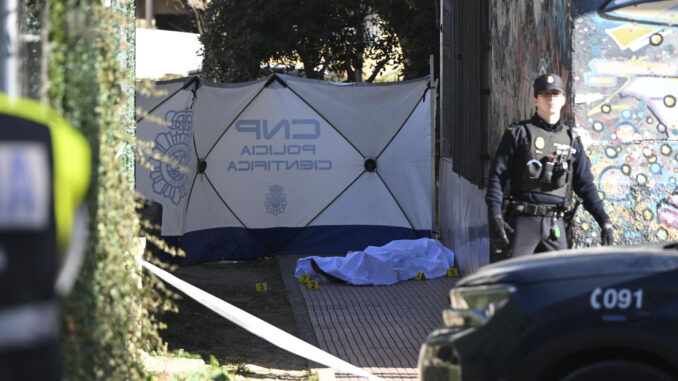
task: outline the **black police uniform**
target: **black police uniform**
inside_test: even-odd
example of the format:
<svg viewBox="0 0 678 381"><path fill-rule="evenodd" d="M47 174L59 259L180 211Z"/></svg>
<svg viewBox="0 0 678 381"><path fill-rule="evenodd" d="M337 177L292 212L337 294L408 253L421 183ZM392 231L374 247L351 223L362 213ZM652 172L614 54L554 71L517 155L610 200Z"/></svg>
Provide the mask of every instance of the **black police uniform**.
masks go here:
<svg viewBox="0 0 678 381"><path fill-rule="evenodd" d="M583 204L601 226L610 229L610 219L606 213L593 181L589 160L584 151L583 145L574 132L559 122L551 125L535 113L532 118L512 125L506 130L498 147L489 173L486 197L489 219L495 221L502 216L502 203L505 202L503 188L510 183L510 193L506 207L508 208L507 221L514 232L507 256L518 256L547 251L566 249L567 244L563 214L567 208L568 198L571 189L583 200ZM549 86L542 75L535 83L535 95ZM562 91L562 83L557 76L551 76L551 84L556 77L555 87ZM504 222L499 219L499 225Z"/></svg>
<svg viewBox="0 0 678 381"><path fill-rule="evenodd" d="M584 206L602 226L610 220L604 209L593 181L588 158L578 137L573 137L561 123L550 125L536 114L530 119L513 125L506 130L496 153L489 175L486 198L489 216L501 216L504 186L510 181L511 187L510 197L513 201L509 206L511 218L509 222L515 231L510 252L515 256L567 248L564 222L561 214L566 210L567 197L570 188L583 199ZM534 141L543 136L567 136L571 143L572 148L567 163L565 183L559 187L547 184L540 188L538 178L530 180L528 161L526 153L534 149ZM536 137L531 137L528 128L532 130L541 130L545 133ZM557 225L560 234L556 237L554 225ZM546 171L547 160L546 165L542 165L542 172Z"/></svg>

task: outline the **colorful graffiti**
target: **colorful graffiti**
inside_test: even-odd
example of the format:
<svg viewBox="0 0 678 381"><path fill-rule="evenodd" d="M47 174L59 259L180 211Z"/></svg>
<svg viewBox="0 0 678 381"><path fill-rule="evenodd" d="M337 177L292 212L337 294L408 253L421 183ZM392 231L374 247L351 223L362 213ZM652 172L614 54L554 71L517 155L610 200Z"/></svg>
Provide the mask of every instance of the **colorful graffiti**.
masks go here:
<svg viewBox="0 0 678 381"><path fill-rule="evenodd" d="M678 72L678 0L648 1L611 0L603 1L580 0L578 7L597 10L575 15L572 36L573 54L572 71L575 123L586 148L601 197L615 225L618 243L630 244L678 239L678 191L676 184L678 173ZM587 246L598 243L596 224L587 213L580 211L575 219L574 240L575 246Z"/></svg>
<svg viewBox="0 0 678 381"><path fill-rule="evenodd" d="M557 72L564 80L569 83L571 55L569 30L571 30L570 19L570 0L490 0L489 5L491 46L492 46L489 65L491 93L489 108L489 126L493 126L489 143L490 153L494 151L505 128L514 122L528 118L535 112L532 100L532 82L538 76L547 72Z"/></svg>

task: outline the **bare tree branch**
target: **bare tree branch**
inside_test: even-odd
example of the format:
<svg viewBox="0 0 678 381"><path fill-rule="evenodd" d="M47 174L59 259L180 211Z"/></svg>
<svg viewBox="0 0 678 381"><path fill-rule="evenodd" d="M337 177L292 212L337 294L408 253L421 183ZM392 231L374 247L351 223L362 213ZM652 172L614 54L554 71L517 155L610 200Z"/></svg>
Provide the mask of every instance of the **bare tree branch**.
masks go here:
<svg viewBox="0 0 678 381"><path fill-rule="evenodd" d="M366 81L367 82L373 82L382 69L383 69L390 59L391 58L387 57L383 59L376 65L376 66L370 76Z"/></svg>

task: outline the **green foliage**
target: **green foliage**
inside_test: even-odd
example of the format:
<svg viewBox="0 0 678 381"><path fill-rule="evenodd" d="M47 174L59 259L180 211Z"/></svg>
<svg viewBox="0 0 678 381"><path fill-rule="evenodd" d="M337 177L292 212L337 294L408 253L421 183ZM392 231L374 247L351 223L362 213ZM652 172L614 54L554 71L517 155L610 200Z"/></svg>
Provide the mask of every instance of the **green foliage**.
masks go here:
<svg viewBox="0 0 678 381"><path fill-rule="evenodd" d="M41 46L41 42L37 40L22 39L24 40L19 44L21 60L21 70L20 74L21 78L22 95L36 99L39 98L40 90L41 72L40 67L42 55ZM43 0L23 0L19 9L20 33L29 36L40 36L41 32L41 25L40 21L42 17Z"/></svg>
<svg viewBox="0 0 678 381"><path fill-rule="evenodd" d="M133 25L134 3L130 0L112 1L110 8L96 2L70 0L50 0L46 10L49 39L48 60L48 94L51 104L88 138L92 146L93 158L92 188L88 200L90 212L90 240L84 264L73 291L62 304L62 322L60 336L64 358L64 379L71 380L139 380L146 378L141 359L141 351L161 346L157 331L160 325L152 312L173 308L163 284L143 271L133 259L139 252L137 237L139 230L128 173L119 154L124 146L133 142L133 77L127 65L133 55L128 49Z"/></svg>
<svg viewBox="0 0 678 381"><path fill-rule="evenodd" d="M159 350L154 350L150 352L151 355L160 356L172 357L179 358L196 359L200 359L203 357L199 354L193 354L188 352L181 348L171 351Z"/></svg>
<svg viewBox="0 0 678 381"><path fill-rule="evenodd" d="M424 0L389 0L387 6L383 7L383 16L393 27L402 48L402 62L404 78L415 78L430 74L429 58L432 53L435 57L436 66L438 64L440 35L438 27L439 21L436 16L436 6L440 6L440 1Z"/></svg>
<svg viewBox="0 0 678 381"><path fill-rule="evenodd" d="M43 1L39 0L23 0L22 9L22 16L20 24L21 32L29 34L40 34L41 30L41 26L40 21L41 14L40 12L42 7L44 6Z"/></svg>
<svg viewBox="0 0 678 381"><path fill-rule="evenodd" d="M212 81L227 82L253 80L263 75L260 66L262 62L281 63L289 66L300 60L305 69L302 74L310 78L322 78L333 73L344 73L348 81L374 81L388 63L403 64L408 77L420 76L428 74L429 53L437 53L438 37L435 21L435 2L420 0L282 0L275 1L251 0L246 7L236 0L213 0L203 14L204 26L200 41L204 44L203 59L203 74Z"/></svg>
<svg viewBox="0 0 678 381"><path fill-rule="evenodd" d="M227 381L233 379L235 375L230 374L225 370L220 365L214 356L210 356L210 364L209 368L206 367L200 370L188 372L184 377L174 376L172 380L175 381L202 381L206 380L221 381Z"/></svg>

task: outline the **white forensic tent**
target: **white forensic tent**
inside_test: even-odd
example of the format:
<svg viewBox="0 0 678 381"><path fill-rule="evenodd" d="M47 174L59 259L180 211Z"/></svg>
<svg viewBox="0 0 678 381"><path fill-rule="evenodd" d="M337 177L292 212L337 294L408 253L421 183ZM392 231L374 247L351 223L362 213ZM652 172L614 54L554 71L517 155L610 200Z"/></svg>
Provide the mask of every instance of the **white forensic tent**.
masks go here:
<svg viewBox="0 0 678 381"><path fill-rule="evenodd" d="M136 167L136 188L145 198L163 204L162 235L166 240L183 248L187 255L184 264L226 259L238 259L281 254L344 254L350 250L362 250L369 245L382 245L396 239L413 239L430 236L434 213L432 135L433 91L427 79L381 84L335 83L275 74L259 81L233 84L216 84L195 77L157 83L153 94L137 93L137 139L154 143L153 151L159 155L146 155Z"/></svg>

